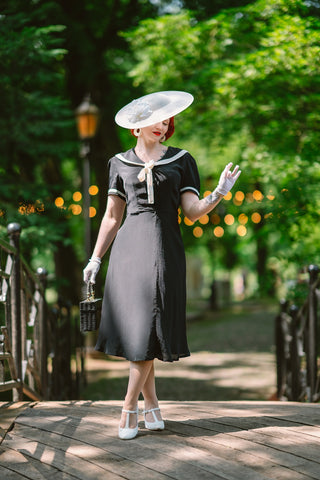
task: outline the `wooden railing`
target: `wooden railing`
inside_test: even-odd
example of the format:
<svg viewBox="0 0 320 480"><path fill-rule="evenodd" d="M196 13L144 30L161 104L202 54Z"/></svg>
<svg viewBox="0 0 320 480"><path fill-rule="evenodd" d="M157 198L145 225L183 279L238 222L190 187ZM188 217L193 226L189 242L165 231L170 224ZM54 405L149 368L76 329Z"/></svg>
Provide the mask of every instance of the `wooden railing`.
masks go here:
<svg viewBox="0 0 320 480"><path fill-rule="evenodd" d="M319 337L318 333L320 298L320 289L319 268L311 264L308 269L309 274L308 291L307 297L300 308L286 301L281 301L281 310L276 318L275 331L276 354L277 364L277 395L278 399L286 399L292 401L300 401L317 402L320 398L320 386L319 363L318 355L319 351Z"/></svg>
<svg viewBox="0 0 320 480"><path fill-rule="evenodd" d="M78 398L81 382L85 380L84 373L84 351L82 347L82 337L80 333L77 318L78 309L60 300L53 307L47 304L45 296L48 275L45 269L39 268L35 274L25 261L20 253L20 237L21 229L18 224L14 223L7 227L9 242L0 238L1 261L0 266L0 304L1 309L0 314L1 333L0 338L0 392L12 390L12 401L21 401L25 395L32 400L51 399L65 399Z"/></svg>

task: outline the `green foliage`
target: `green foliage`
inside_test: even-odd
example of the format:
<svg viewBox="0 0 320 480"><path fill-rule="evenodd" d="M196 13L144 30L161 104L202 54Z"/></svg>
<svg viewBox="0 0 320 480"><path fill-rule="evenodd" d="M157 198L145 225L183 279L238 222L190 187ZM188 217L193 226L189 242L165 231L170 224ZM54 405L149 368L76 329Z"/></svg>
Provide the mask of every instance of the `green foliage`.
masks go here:
<svg viewBox="0 0 320 480"><path fill-rule="evenodd" d="M52 273L55 269L54 260L60 248L69 248L72 242L70 234L70 212L58 209L54 204L54 198L70 185L70 177L62 175L62 164L76 152L77 144L75 140L74 118L70 103L65 94L65 79L64 58L67 52L64 46L65 26L60 24L54 25L48 23L57 10L55 2L37 2L14 0L2 12L0 19L0 56L1 60L0 81L1 110L0 115L0 171L1 193L0 216L0 235L6 239L6 225L11 222L17 222L22 226L21 245L22 252L27 261L35 268L42 266ZM73 169L77 169L77 163L73 160Z"/></svg>
<svg viewBox="0 0 320 480"><path fill-rule="evenodd" d="M223 200L215 212L220 218L219 225L210 214L208 221L190 226L181 223L186 249L199 251L211 269L240 267L258 270L262 282L276 268L286 278L294 272L293 264L320 263L318 186L320 173L319 143L320 105L320 24L318 3L299 0L218 0L149 1L139 0L65 2L61 0L10 0L0 13L0 93L2 101L0 116L0 171L1 193L0 216L1 235L10 220L22 223L27 255L34 258L44 251L50 262L61 254L61 246L72 251L81 260L83 256L82 221L68 210L73 190L81 189L81 163L78 159L78 142L74 125L73 109L89 89L94 94L101 111L100 131L92 146L92 177L97 179L100 189L100 211L104 209L106 161L120 146L124 149L132 145L126 131L115 128L113 118L118 108L134 97L157 90L185 89L195 95L195 103L177 119L173 143L189 150L199 163L203 193L215 187L222 169L227 162L239 163L243 172L230 200ZM65 198L65 209L57 209L53 200L60 195ZM217 226L224 227L223 238L212 234ZM225 222L226 213L234 216L234 223L228 227ZM237 190L246 195L241 202L235 200ZM202 228L202 236L194 237L195 226ZM261 221L255 224L252 218L253 213L261 215ZM258 189L263 197L255 199L251 193ZM240 236L237 229L246 227L246 235ZM71 263L74 257L66 255Z"/></svg>
<svg viewBox="0 0 320 480"><path fill-rule="evenodd" d="M136 63L130 73L136 85L143 85L146 91L175 88L190 91L196 97L193 106L178 119L175 139L189 148L197 159L206 188L213 188L223 165L230 160L240 163L243 173L236 187L248 194L257 189L262 192L262 200L249 201L247 196L240 205L228 204L227 209L237 218L241 212L248 216L247 235L241 238L235 233L235 225L225 228L225 236L219 240L220 259L228 268L240 261L243 265L252 264L252 255L240 254L247 251L245 244L257 241L256 262L268 264L268 255L300 264L320 261L318 234L319 214L318 189L320 161L319 153L320 95L320 25L318 16L310 16L308 4L301 0L259 0L241 8L227 8L211 18L199 21L189 12L185 11L178 14L142 22L138 28L126 35L132 49ZM218 240L212 238L212 224L203 227L204 235L196 241L209 247ZM257 225L249 221L256 210L261 216L261 222ZM184 233L187 245L192 245L191 230L188 234ZM261 279L268 273L265 269L261 274Z"/></svg>

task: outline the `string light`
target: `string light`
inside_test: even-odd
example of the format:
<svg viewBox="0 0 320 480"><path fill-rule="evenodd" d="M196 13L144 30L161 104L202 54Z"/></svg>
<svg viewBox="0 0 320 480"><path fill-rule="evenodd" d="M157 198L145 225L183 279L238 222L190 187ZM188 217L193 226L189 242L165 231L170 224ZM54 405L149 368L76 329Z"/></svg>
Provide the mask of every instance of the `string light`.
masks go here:
<svg viewBox="0 0 320 480"><path fill-rule="evenodd" d="M82 207L79 205L75 204L71 204L69 207L69 211L70 209L72 213L74 215L80 215L82 211Z"/></svg>
<svg viewBox="0 0 320 480"><path fill-rule="evenodd" d="M96 212L96 208L95 208L91 206L90 205L89 212L89 217L92 218L96 215L97 211Z"/></svg>
<svg viewBox="0 0 320 480"><path fill-rule="evenodd" d="M201 227L197 226L193 229L193 235L197 238L198 238L202 237L203 233L203 229Z"/></svg>
<svg viewBox="0 0 320 480"><path fill-rule="evenodd" d="M194 222L193 222L186 217L184 218L184 222L187 226L191 226L194 225Z"/></svg>
<svg viewBox="0 0 320 480"><path fill-rule="evenodd" d="M230 214L227 214L224 218L224 222L228 225L230 226L231 225L234 223L234 216Z"/></svg>
<svg viewBox="0 0 320 480"><path fill-rule="evenodd" d="M239 202L243 202L243 201L245 197L244 193L241 191L237 191L235 195L236 200Z"/></svg>
<svg viewBox="0 0 320 480"><path fill-rule="evenodd" d="M212 224L217 225L220 223L220 216L217 214L215 213L211 215L210 220Z"/></svg>
<svg viewBox="0 0 320 480"><path fill-rule="evenodd" d="M248 222L248 218L247 215L246 215L243 213L241 213L238 218L240 224L241 223L243 225L244 225Z"/></svg>
<svg viewBox="0 0 320 480"><path fill-rule="evenodd" d="M254 200L258 201L258 202L262 201L263 197L263 195L261 191L257 190L255 190L252 195L253 195Z"/></svg>
<svg viewBox="0 0 320 480"><path fill-rule="evenodd" d="M73 199L73 201L78 202L82 199L82 195L81 192L77 191L75 192L74 192L72 197Z"/></svg>
<svg viewBox="0 0 320 480"><path fill-rule="evenodd" d="M99 190L97 186L95 185L91 185L89 188L89 194L93 196L98 194Z"/></svg>
<svg viewBox="0 0 320 480"><path fill-rule="evenodd" d="M218 226L214 228L213 232L215 236L219 238L223 236L224 234L224 229L222 227Z"/></svg>
<svg viewBox="0 0 320 480"><path fill-rule="evenodd" d="M64 199L61 197L57 197L55 200L55 205L59 208L63 207L64 203Z"/></svg>
<svg viewBox="0 0 320 480"><path fill-rule="evenodd" d="M247 233L247 228L245 226L241 225L237 227L237 234L242 237L246 235Z"/></svg>
<svg viewBox="0 0 320 480"><path fill-rule="evenodd" d="M207 224L209 221L209 216L206 214L204 215L199 218L199 222L203 225Z"/></svg>
<svg viewBox="0 0 320 480"><path fill-rule="evenodd" d="M256 224L260 222L261 220L261 216L258 212L254 212L251 216L251 218L252 222Z"/></svg>

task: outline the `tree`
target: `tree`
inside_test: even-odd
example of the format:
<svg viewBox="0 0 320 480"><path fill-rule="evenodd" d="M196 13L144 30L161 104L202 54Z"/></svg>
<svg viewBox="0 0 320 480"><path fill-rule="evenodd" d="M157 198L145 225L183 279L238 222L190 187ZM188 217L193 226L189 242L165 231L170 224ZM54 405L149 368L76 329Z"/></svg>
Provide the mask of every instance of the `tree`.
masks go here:
<svg viewBox="0 0 320 480"><path fill-rule="evenodd" d="M262 195L257 202L242 203L243 213L248 213L259 206L260 223L253 225L257 242L257 265L261 290L266 290L265 280L268 273L268 259L276 256L279 266L282 256L294 262L310 261L317 248L310 248L312 231L319 224L318 201L314 194L319 178L319 45L319 21L317 17L310 17L308 6L301 0L259 0L245 7L224 10L212 18L197 23L191 13L183 12L178 15L146 20L126 36L137 61L131 73L136 86L142 85L148 90L152 80L152 89L181 88L195 94L196 101L191 110L178 120L183 123L182 131L190 135L189 140L180 132L179 140L187 141L198 158L204 176L215 179L222 160L232 159L240 163L244 172L239 186L252 193L260 187ZM297 233L297 224L307 234L303 239ZM216 157L215 166L207 159ZM305 231L308 218L309 234ZM301 259L301 250L305 253Z"/></svg>
<svg viewBox="0 0 320 480"><path fill-rule="evenodd" d="M0 48L2 67L0 75L2 106L0 114L0 123L3 134L0 140L1 166L1 223L4 227L9 221L18 221L22 224L26 257L37 262L45 260L45 266L53 272L60 283L60 293L76 302L79 297L82 264L84 260L83 236L81 232L81 219L72 215L72 192L81 189L82 168L78 153L78 141L74 119L74 109L82 100L84 94L91 91L94 102L100 107L101 115L100 129L91 149L92 181L97 181L100 191L100 218L106 202L106 166L108 158L121 149L121 142L113 118L117 109L132 98L132 90L127 89L130 84L126 76L127 53L124 39L116 34L120 30L138 24L140 18L155 14L157 10L153 5L143 0L111 0L107 2L43 0L13 0L1 7L0 27L1 43ZM63 197L61 208L57 208L54 202L57 197Z"/></svg>
<svg viewBox="0 0 320 480"><path fill-rule="evenodd" d="M12 221L18 221L22 226L24 255L29 261L33 259L35 250L44 254L35 262L34 267L39 262L50 271L53 267L52 258L48 261L45 255L52 251L60 259L68 250L68 259L75 264L75 256L71 247L68 215L55 207L54 199L64 187L63 182L62 165L64 160L75 153L74 121L70 104L65 96L65 78L62 60L67 51L64 47L63 36L65 28L62 24L47 25L44 19L49 18L56 8L53 2L38 4L36 9L33 2L14 0L3 9L0 21L0 33L1 37L0 50L1 59L0 88L2 103L0 122L2 134L0 141L1 169L1 224L5 225ZM63 286L70 299L75 299L71 290L65 282ZM74 268L69 276L70 285L75 282ZM56 275L58 281L63 277ZM56 269L59 274L59 262Z"/></svg>

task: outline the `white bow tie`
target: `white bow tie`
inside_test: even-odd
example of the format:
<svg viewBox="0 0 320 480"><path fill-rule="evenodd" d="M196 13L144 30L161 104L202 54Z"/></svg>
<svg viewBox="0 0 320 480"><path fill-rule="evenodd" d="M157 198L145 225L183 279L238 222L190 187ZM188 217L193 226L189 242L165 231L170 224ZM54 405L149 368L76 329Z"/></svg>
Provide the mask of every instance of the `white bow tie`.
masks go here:
<svg viewBox="0 0 320 480"><path fill-rule="evenodd" d="M152 170L155 164L156 163L152 160L145 164L145 165L141 170L138 175L139 182L143 182L146 178L147 183L148 203L153 205L154 201L154 197L153 180Z"/></svg>

